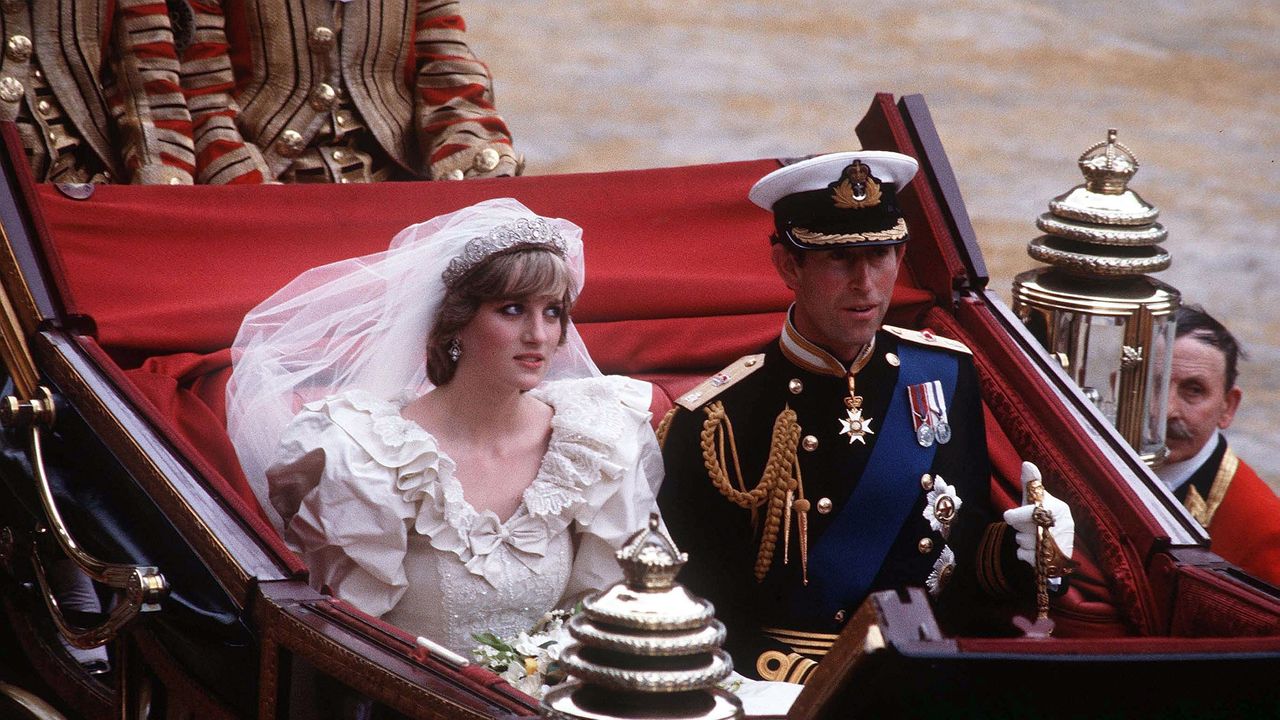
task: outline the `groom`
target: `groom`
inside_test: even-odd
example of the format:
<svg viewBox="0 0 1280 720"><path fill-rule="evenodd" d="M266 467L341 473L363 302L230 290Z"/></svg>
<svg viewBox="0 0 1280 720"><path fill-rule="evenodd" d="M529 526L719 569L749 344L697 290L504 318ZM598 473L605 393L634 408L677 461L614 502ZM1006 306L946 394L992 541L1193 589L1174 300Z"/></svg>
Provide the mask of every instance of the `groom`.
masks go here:
<svg viewBox="0 0 1280 720"><path fill-rule="evenodd" d="M658 501L671 536L690 558L679 579L692 591L712 601L728 630L726 644L740 673L764 679L803 682L869 592L925 585L944 628L953 628L972 603L1007 595L1030 578L1029 568L1015 561L1015 534L1034 531L1024 511L1017 529L998 521L990 501L990 472L976 370L967 346L931 333L882 325L909 236L895 196L917 172L914 158L892 152L848 152L821 156L782 168L761 179L750 191L750 200L773 213L772 262L795 298L778 337L758 354L743 357L677 400L663 447L667 473ZM1055 536L1069 557L1071 521L1066 505L1049 497L1056 516Z"/></svg>

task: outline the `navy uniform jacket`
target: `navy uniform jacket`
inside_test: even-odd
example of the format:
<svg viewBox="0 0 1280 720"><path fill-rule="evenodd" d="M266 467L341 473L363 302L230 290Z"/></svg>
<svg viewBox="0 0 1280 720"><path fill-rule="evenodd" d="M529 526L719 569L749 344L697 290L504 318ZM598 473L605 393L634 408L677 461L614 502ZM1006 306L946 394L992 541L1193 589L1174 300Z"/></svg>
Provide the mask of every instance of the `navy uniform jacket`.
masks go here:
<svg viewBox="0 0 1280 720"><path fill-rule="evenodd" d="M805 498L809 501L808 543L811 548L829 527L858 484L868 460L883 432L882 424L898 374L897 355L902 338L885 329L877 333L873 354L854 379L871 431L864 444L839 435L849 386L838 362L812 345L807 346L825 356L826 366L794 351L795 342L775 341L749 369L737 364L739 379L718 391L705 383L681 399L664 437L666 477L659 495L660 508L673 540L690 557L679 578L691 591L710 600L729 631L725 642L739 672L754 677L761 653L773 650L819 658L863 599L859 598L827 617L812 614L806 604L793 602L796 587L804 588L797 516L793 512L788 543L778 531L772 560L761 581L756 578L765 509L748 510L730 501L711 481L704 457L706 410L721 402L732 429L733 445L723 441L725 464L733 468L732 450L735 445L746 491L758 484L772 449L775 421L786 406L795 411L798 428L795 451ZM1000 523L990 501L990 469L976 371L968 352L936 348L956 342L916 342L957 355L958 365L954 393L945 399L953 437L937 447L929 473L952 486L962 503L946 539L925 518L926 494L919 475L893 479L915 485L914 502L873 582L871 591L925 586L946 546L956 558L952 574L942 587L931 589L940 622L955 629L949 611L971 605L965 598L1007 592L1010 586L1001 568L1023 574L1012 561L1013 533ZM901 334L922 341L920 334L906 331ZM735 469L728 474L740 490ZM788 323L788 337L800 337ZM800 679L785 675L768 679Z"/></svg>

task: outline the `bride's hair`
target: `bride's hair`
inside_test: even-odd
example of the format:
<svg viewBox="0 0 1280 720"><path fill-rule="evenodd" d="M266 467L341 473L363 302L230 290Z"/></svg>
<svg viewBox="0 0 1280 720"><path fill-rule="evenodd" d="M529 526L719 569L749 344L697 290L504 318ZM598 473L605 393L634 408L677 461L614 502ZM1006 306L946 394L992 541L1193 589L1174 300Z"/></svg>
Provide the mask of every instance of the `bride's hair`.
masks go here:
<svg viewBox="0 0 1280 720"><path fill-rule="evenodd" d="M571 272L562 255L548 249L524 247L510 252L496 254L477 265L448 287L427 341L426 364L428 379L436 386L444 385L452 379L456 366L449 356L449 344L474 317L484 302L500 299L521 299L537 297L560 297L562 305L560 345L565 344L570 310L574 299Z"/></svg>

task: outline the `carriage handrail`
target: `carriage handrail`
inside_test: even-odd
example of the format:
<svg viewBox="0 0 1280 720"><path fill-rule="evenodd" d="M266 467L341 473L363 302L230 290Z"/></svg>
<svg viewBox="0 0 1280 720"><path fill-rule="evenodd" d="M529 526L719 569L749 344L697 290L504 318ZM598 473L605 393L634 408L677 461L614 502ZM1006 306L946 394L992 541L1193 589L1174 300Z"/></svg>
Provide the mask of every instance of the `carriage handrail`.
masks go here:
<svg viewBox="0 0 1280 720"><path fill-rule="evenodd" d="M48 583L39 554L40 542L32 543L31 556L44 600L61 635L74 646L84 648L99 646L113 639L120 629L140 613L159 610L161 601L168 592L168 584L158 567L105 562L84 550L74 538L59 512L45 467L42 443L42 429L50 427L55 418L52 393L45 386L38 386L31 400L23 401L14 396L6 397L0 409L0 423L7 427L23 427L30 433L29 457L37 491L48 525L37 525L37 538L51 533L64 554L94 581L121 592L120 601L100 625L90 628L78 628L66 620Z"/></svg>

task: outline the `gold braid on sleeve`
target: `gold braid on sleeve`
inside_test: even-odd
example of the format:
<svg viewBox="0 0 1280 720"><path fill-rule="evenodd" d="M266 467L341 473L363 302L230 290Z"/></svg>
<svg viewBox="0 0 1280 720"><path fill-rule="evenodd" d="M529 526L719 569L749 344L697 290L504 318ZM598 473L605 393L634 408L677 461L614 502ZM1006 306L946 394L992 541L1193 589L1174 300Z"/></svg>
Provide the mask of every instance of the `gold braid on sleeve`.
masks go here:
<svg viewBox="0 0 1280 720"><path fill-rule="evenodd" d="M795 652L786 653L776 650L767 650L759 656L756 663L756 669L762 680L804 685L818 663Z"/></svg>
<svg viewBox="0 0 1280 720"><path fill-rule="evenodd" d="M785 513L788 493L804 496L799 480L796 453L800 432L795 412L787 406L776 418L768 457L761 479L752 490L746 491L731 423L721 402L717 401L703 408L706 415L700 436L704 465L713 484L725 498L748 511L766 505L763 530L754 571L757 581L762 581L772 562ZM726 462L726 447L738 482L738 488L733 487Z"/></svg>

